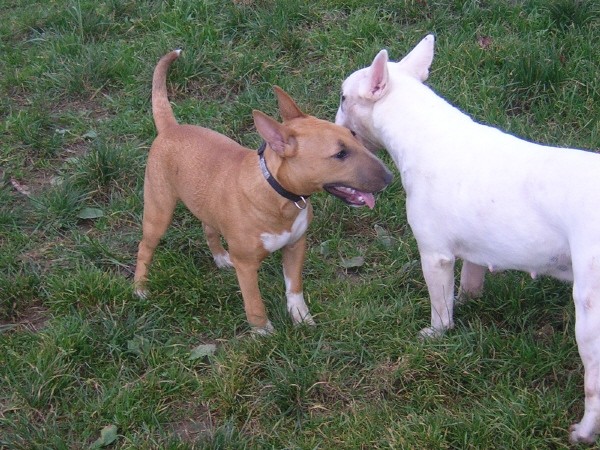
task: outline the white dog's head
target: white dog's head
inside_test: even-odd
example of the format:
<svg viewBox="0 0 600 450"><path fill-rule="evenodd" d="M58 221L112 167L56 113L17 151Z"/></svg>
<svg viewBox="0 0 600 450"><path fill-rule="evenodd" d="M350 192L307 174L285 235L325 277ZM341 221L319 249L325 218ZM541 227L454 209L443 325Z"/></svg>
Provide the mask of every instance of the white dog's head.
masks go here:
<svg viewBox="0 0 600 450"><path fill-rule="evenodd" d="M428 35L407 55L398 64L388 61L388 52L384 49L379 52L370 66L359 70L350 75L343 83L340 104L336 116L336 124L344 126L353 131L364 145L373 152L383 147L375 130L373 111L377 104L381 104L387 95L393 88L395 83L400 82L402 76L412 77L422 82L427 79L433 58L434 44L434 35Z"/></svg>

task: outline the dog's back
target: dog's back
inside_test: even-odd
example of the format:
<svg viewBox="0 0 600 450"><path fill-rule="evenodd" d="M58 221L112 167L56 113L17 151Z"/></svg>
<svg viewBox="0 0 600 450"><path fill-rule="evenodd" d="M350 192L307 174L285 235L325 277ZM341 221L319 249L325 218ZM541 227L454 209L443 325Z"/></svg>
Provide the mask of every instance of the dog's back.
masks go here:
<svg viewBox="0 0 600 450"><path fill-rule="evenodd" d="M492 127L477 123L408 74L395 68L389 75L389 84L394 86L374 108L372 119L376 129L384 129L394 116L394 137L389 138L388 150L395 160L401 162L402 180L407 192L408 219L419 243L441 248L456 256L493 269L517 269L536 274L549 274L561 279L572 280L570 241L586 233L593 239L600 220L600 156L590 151L545 146L526 141Z"/></svg>

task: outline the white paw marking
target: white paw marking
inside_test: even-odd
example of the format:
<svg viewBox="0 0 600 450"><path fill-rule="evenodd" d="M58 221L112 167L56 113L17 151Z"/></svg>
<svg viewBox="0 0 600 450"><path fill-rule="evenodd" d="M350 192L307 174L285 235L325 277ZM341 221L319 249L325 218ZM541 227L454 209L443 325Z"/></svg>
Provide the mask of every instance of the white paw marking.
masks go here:
<svg viewBox="0 0 600 450"><path fill-rule="evenodd" d="M267 321L267 324L263 327L251 327L251 332L253 335L262 336L268 336L273 334L275 330L273 326L270 321Z"/></svg>
<svg viewBox="0 0 600 450"><path fill-rule="evenodd" d="M231 260L228 252L225 252L225 253L214 255L213 256L214 261L218 268L228 268L233 267L233 264Z"/></svg>
<svg viewBox="0 0 600 450"><path fill-rule="evenodd" d="M309 325L315 325L315 322L309 311L309 310L306 304L302 293L286 293L287 299L287 308L290 315L294 324L298 324L303 323Z"/></svg>

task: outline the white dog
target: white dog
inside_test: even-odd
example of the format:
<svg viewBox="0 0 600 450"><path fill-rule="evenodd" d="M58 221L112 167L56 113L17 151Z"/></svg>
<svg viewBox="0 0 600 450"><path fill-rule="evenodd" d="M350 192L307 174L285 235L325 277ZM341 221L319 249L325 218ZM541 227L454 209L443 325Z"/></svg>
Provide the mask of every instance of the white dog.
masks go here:
<svg viewBox="0 0 600 450"><path fill-rule="evenodd" d="M454 265L456 257L463 260L459 293L470 297L481 294L486 270L518 269L535 275L550 275L562 280L574 281L573 293L576 312L576 339L585 370L585 412L581 421L571 427L571 441L593 443L600 428L600 155L580 150L549 147L525 141L491 127L477 123L441 98L422 83L427 77L433 57L434 37L429 34L399 63L389 62L387 52L383 49L368 67L353 73L343 83L341 102L335 122L352 129L369 149L386 148L399 169L406 194L407 217L417 241L423 270L431 301L431 327L421 331L425 335L436 335L453 326L454 288Z"/></svg>

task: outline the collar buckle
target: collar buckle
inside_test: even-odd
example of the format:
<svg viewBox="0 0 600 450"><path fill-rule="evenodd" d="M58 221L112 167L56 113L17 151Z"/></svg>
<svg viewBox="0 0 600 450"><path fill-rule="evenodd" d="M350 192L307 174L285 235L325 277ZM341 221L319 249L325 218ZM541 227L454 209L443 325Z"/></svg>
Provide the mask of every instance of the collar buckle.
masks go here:
<svg viewBox="0 0 600 450"><path fill-rule="evenodd" d="M302 202L300 205L298 201L296 202L294 202L294 205L300 210L305 210L308 204L306 199L304 196L300 196L300 198Z"/></svg>

